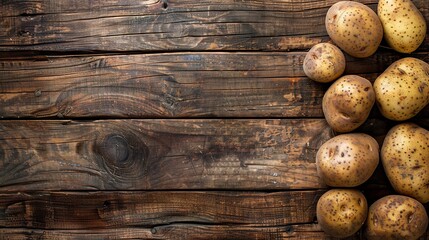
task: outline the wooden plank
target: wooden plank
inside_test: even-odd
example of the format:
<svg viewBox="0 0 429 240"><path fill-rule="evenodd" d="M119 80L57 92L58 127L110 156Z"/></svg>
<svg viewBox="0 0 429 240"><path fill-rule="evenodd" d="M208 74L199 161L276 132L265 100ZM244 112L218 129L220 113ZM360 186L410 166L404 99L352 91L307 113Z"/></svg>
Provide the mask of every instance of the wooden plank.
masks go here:
<svg viewBox="0 0 429 240"><path fill-rule="evenodd" d="M71 1L40 0L34 1L12 1L2 0L0 11L0 51L30 50L45 51L170 51L203 50L279 50L283 51L308 49L316 43L327 40L327 36L324 24L324 18L329 7L340 0L315 1L311 0L286 1L274 0L269 1L251 0L242 1L230 0L203 0L199 1L183 0L148 0L144 1L130 0L90 1L83 0ZM427 0L414 0L415 5L420 9L426 19L429 19L429 5ZM358 0L375 10L377 0ZM427 37L421 49L428 50L429 38Z"/></svg>
<svg viewBox="0 0 429 240"><path fill-rule="evenodd" d="M211 116L234 117L271 116L308 116L321 115L320 103L323 90L321 86L313 83L305 78L301 66L304 54L260 53L243 54L221 53L178 53L173 54L161 54L47 58L43 61L25 60L2 60L0 66L0 116L7 117L130 117L134 118L145 117L203 117Z"/></svg>
<svg viewBox="0 0 429 240"><path fill-rule="evenodd" d="M128 227L150 227L152 231L157 231L163 227L175 224L220 225L233 225L237 224L247 227L284 227L288 225L314 223L316 203L323 191L293 191L269 193L245 192L194 191L190 192L184 191L156 191L142 192L138 191L92 192L56 192L0 193L0 227L5 228L27 228L50 229L108 229Z"/></svg>
<svg viewBox="0 0 429 240"><path fill-rule="evenodd" d="M212 120L174 120L111 120L89 121L0 121L0 191L48 190L107 190L120 189L124 190L165 189L256 189L264 190L277 189L313 189L323 187L316 173L315 154L319 146L333 135L323 119L294 119L240 120L234 119Z"/></svg>
<svg viewBox="0 0 429 240"><path fill-rule="evenodd" d="M212 191L208 192L200 191L188 192L184 191L140 192L121 191L111 192L41 192L0 194L0 239L75 239L233 239L335 239L323 233L316 221L316 202L324 191L318 190L310 191L293 191L269 193L259 192ZM348 239L360 239L360 232ZM429 239L427 235L420 239Z"/></svg>
<svg viewBox="0 0 429 240"><path fill-rule="evenodd" d="M130 228L101 229L83 230L50 230L28 229L0 229L0 240L22 240L33 239L56 240L60 239L69 240L87 240L126 239L153 239L180 240L187 239L204 240L208 239L221 240L227 239L244 240L254 239L269 240L295 239L306 240L334 240L335 238L328 236L321 231L317 224L313 224L291 225L275 227L250 227L238 225L217 225L217 226L190 224L174 224L170 225L157 227L155 232L151 229L138 227ZM356 240L360 239L358 234L347 239Z"/></svg>
<svg viewBox="0 0 429 240"><path fill-rule="evenodd" d="M302 63L306 52L294 53L183 53L105 56L61 57L50 56L26 59L0 59L0 118L17 118L28 117L35 118L58 117L62 118L99 117L119 118L222 117L323 117L321 105L323 95L328 85L314 82L305 77L302 68ZM346 74L359 74L372 80L400 56L386 51L379 51L378 55L365 59L348 58ZM420 52L412 56L428 61L428 52ZM429 107L423 111L422 116L429 117Z"/></svg>

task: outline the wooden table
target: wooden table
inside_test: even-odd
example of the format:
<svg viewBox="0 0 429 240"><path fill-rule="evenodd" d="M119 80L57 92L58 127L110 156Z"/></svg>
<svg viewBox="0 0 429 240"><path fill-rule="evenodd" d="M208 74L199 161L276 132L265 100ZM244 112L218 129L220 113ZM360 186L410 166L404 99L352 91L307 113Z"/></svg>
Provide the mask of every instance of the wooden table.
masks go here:
<svg viewBox="0 0 429 240"><path fill-rule="evenodd" d="M315 83L304 76L301 64L307 50L316 43L329 41L324 25L324 18L328 8L338 0L317 1L309 0L139 0L80 0L72 1L40 0L0 0L0 239L284 239L329 239L318 226L315 213L316 201L327 189L316 175L315 154L319 146L334 134L325 122L321 108L321 100L328 85ZM347 58L346 74L357 74L372 80L394 61L408 55L395 53L383 44L376 54L366 59ZM379 166L375 175L361 187L370 202L393 192ZM384 120L375 107L369 119L358 131L372 134L381 142L385 133L395 123ZM412 56L428 62L429 39L427 35L424 43ZM429 129L429 106L412 120ZM413 0L425 17L429 20L429 1ZM377 0L359 0L372 8L376 8ZM360 232L351 239L362 238Z"/></svg>

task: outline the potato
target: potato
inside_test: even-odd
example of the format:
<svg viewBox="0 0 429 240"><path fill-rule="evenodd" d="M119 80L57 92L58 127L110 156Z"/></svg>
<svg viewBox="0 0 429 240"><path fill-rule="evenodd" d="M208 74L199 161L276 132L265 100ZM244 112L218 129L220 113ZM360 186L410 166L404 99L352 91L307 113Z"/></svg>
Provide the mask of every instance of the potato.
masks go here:
<svg viewBox="0 0 429 240"><path fill-rule="evenodd" d="M336 136L324 143L317 152L316 159L317 172L323 182L332 187L354 187L360 185L369 179L375 170L379 162L379 146L376 140L372 137L366 134L360 133L350 133Z"/></svg>
<svg viewBox="0 0 429 240"><path fill-rule="evenodd" d="M389 46L395 50L402 53L410 53L416 50L421 45L425 38L427 29L426 22L423 16L413 3L409 0L379 0L377 11L384 30L384 37Z"/></svg>
<svg viewBox="0 0 429 240"><path fill-rule="evenodd" d="M340 78L331 85L327 91L326 91L322 101L322 107L324 115L328 123L334 131L341 132L349 132L354 130L364 123L368 116L375 102L375 94L371 83L366 79L356 75L347 75Z"/></svg>
<svg viewBox="0 0 429 240"><path fill-rule="evenodd" d="M429 102L429 64L421 60L411 57L407 57L399 60L390 65L374 82L374 89L376 96L376 102L381 113L387 118L392 120L401 121L409 119L413 117L425 107Z"/></svg>
<svg viewBox="0 0 429 240"><path fill-rule="evenodd" d="M425 233L428 225L428 217L424 207L421 203L412 198L399 195L390 195L382 198L373 203L369 208L368 217L365 227L365 234L368 240L393 239L399 239L410 240L417 239Z"/></svg>
<svg viewBox="0 0 429 240"><path fill-rule="evenodd" d="M359 191L352 189L332 189L323 194L318 201L316 209L317 220L319 225L326 234L336 237L348 237L356 233L362 226L367 218L368 206L365 196Z"/></svg>
<svg viewBox="0 0 429 240"><path fill-rule="evenodd" d="M403 123L395 126L389 131L384 140L381 150L381 159L386 174L393 188L400 194L410 196L418 200L423 203L429 202L429 131L424 129L413 123Z"/></svg>
<svg viewBox="0 0 429 240"><path fill-rule="evenodd" d="M334 45L329 43L319 43L312 47L306 55L303 62L303 69L306 75L311 79L315 81L325 83L333 81L340 77L345 70L346 62L344 55L340 49Z"/></svg>
<svg viewBox="0 0 429 240"><path fill-rule="evenodd" d="M373 10L362 3L350 1L340 1L331 6L327 13L325 20L325 26L330 37L334 42L337 45L348 54L355 57L362 58L370 56L378 49L383 37L383 29L379 18Z"/></svg>

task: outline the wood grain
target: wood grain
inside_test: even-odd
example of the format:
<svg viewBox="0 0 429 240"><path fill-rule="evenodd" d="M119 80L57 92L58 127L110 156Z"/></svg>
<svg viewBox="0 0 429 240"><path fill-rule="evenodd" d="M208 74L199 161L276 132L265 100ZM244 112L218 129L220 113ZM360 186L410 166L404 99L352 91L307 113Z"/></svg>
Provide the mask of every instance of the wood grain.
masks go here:
<svg viewBox="0 0 429 240"><path fill-rule="evenodd" d="M190 189L313 189L323 187L317 176L314 156L319 146L333 135L324 120L319 119L297 120L290 119L244 120L231 119L217 120L182 120L111 120L89 121L0 121L0 191L50 190L101 190Z"/></svg>
<svg viewBox="0 0 429 240"><path fill-rule="evenodd" d="M291 225L275 227L251 227L240 225L210 225L188 224L172 224L170 225L157 227L155 232L151 229L141 227L106 229L76 230L50 230L28 229L0 229L0 240L25 240L29 239L57 240L61 239L68 240L87 240L126 239L153 239L180 240L187 239L204 240L208 239L221 240L229 239L242 240L256 239L267 240L297 239L304 240L331 240L336 239L326 235L316 224ZM348 239L352 240L360 239L358 233L354 236Z"/></svg>
<svg viewBox="0 0 429 240"><path fill-rule="evenodd" d="M0 194L0 212L5 213L0 216L0 239L101 239L240 239L332 239L323 233L315 221L315 203L324 191L292 191L271 193L202 191L184 192L153 192L43 192ZM357 235L352 239L358 239Z"/></svg>
<svg viewBox="0 0 429 240"><path fill-rule="evenodd" d="M209 117L323 117L321 105L323 95L328 85L314 82L305 77L301 66L306 52L294 53L185 53L101 56L64 57L40 56L36 58L0 60L0 118L20 118L24 117L39 118L162 118ZM373 80L393 62L401 57L388 51L379 51L378 55L365 59L348 58L346 74L357 74ZM420 52L411 55L429 62L428 52ZM422 111L422 116L429 117L429 107Z"/></svg>
<svg viewBox="0 0 429 240"><path fill-rule="evenodd" d="M199 1L189 0L148 0L142 1L132 0L88 1L84 0L70 1L39 0L35 1L11 1L3 0L0 12L0 51L30 50L43 51L183 51L192 50L248 50L283 51L308 49L315 44L328 39L324 24L325 15L329 7L340 0L317 1L309 0L288 1L274 0L269 1L253 0L240 1L232 0L203 0ZM414 0L415 5L419 8L425 18L429 20L429 3L425 0ZM375 10L377 0L358 0ZM421 50L428 50L429 40L427 36Z"/></svg>
<svg viewBox="0 0 429 240"><path fill-rule="evenodd" d="M166 225L177 224L223 225L233 225L238 224L248 227L264 227L314 223L315 219L315 204L323 191L294 191L267 193L244 192L194 191L190 192L184 191L173 191L125 192L121 191L109 192L44 192L22 193L7 193L0 194L0 226L10 228L68 229L83 229L137 227L151 227L152 232L157 231Z"/></svg>
<svg viewBox="0 0 429 240"><path fill-rule="evenodd" d="M320 190L308 191L280 191L272 193L237 191L191 191L165 191L159 192L155 191L143 192L139 191L91 192L51 192L7 193L0 194L0 239L138 239L277 239L335 239L324 234L316 220L316 203L324 191ZM361 239L360 232L347 239ZM420 239L428 239L427 234Z"/></svg>
<svg viewBox="0 0 429 240"><path fill-rule="evenodd" d="M21 239L304 239L333 239L322 232L316 221L315 210L317 200L327 189L318 177L315 165L315 155L319 146L334 135L323 119L321 101L328 84L318 84L305 77L301 67L306 51L316 43L329 41L324 25L326 11L336 0L317 1L311 0L200 0L89 0L64 1L46 0L20 1L0 0L0 121L0 240ZM405 56L413 56L429 62L429 36L413 55L397 54L383 44L374 56L364 59L347 58L346 74L357 74L372 80L394 61ZM393 192L380 165L369 181L360 187L370 203ZM375 108L369 120L358 131L372 134L380 143L393 122L382 119ZM429 130L429 105L413 120ZM429 20L429 1L413 0L425 18ZM378 0L358 0L374 9ZM33 118L52 119L60 118L74 120L33 120ZM350 239L361 239L360 233Z"/></svg>
<svg viewBox="0 0 429 240"><path fill-rule="evenodd" d="M175 53L164 54L73 57L57 57L47 58L43 61L25 60L2 60L0 66L0 115L5 118L28 117L130 117L134 118L147 117L209 117L214 116L235 117L292 116L308 116L321 115L320 105L323 94L322 87L304 78L301 67L304 54L260 53L245 54L219 53Z"/></svg>

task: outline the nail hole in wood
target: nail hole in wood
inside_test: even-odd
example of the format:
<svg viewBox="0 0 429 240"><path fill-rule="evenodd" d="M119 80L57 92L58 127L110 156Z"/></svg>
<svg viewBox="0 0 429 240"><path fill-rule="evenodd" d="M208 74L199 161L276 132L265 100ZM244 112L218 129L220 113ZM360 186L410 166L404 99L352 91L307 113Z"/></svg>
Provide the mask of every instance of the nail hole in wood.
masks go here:
<svg viewBox="0 0 429 240"><path fill-rule="evenodd" d="M34 93L34 94L36 97L40 97L42 93L43 92L39 89L37 89Z"/></svg>
<svg viewBox="0 0 429 240"><path fill-rule="evenodd" d="M23 30L18 32L18 36L22 37L27 36L31 36L32 35L29 31L25 31Z"/></svg>
<svg viewBox="0 0 429 240"><path fill-rule="evenodd" d="M103 207L105 209L106 209L110 207L111 206L111 202L107 200L105 202L104 200Z"/></svg>
<svg viewBox="0 0 429 240"><path fill-rule="evenodd" d="M163 0L162 3L162 7L165 11L168 7L168 4L166 0Z"/></svg>

